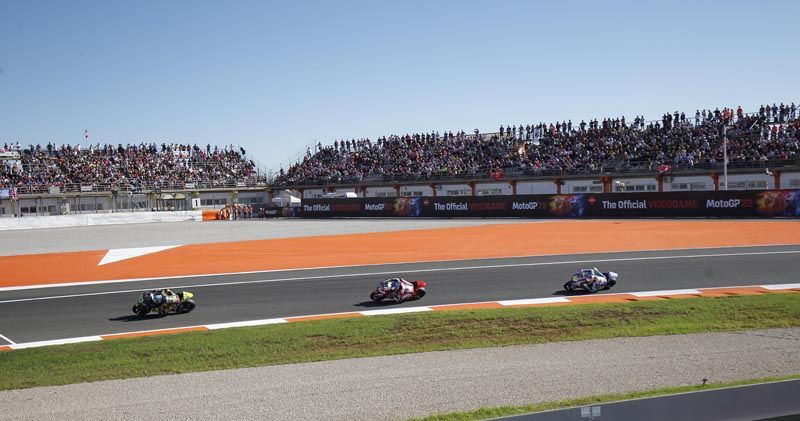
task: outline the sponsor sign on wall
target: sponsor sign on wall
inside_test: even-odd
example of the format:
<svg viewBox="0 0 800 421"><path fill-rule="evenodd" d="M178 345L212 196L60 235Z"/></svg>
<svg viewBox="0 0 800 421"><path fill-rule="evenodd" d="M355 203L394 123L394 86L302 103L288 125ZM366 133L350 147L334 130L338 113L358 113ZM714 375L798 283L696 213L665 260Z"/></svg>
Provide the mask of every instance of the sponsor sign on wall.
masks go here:
<svg viewBox="0 0 800 421"><path fill-rule="evenodd" d="M667 217L800 217L800 190L768 190L764 191L748 191L637 193L542 195L433 197L306 199L302 201L300 216L307 218L349 217L481 217L584 218Z"/></svg>

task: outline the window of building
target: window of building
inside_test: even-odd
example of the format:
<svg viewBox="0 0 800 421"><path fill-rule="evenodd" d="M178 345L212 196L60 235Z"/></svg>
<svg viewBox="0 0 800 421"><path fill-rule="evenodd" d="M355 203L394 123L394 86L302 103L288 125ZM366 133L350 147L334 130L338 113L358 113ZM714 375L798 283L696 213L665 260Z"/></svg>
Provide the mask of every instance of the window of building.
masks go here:
<svg viewBox="0 0 800 421"><path fill-rule="evenodd" d="M728 184L728 188L731 189L745 189L747 185L747 181L729 181ZM719 184L724 188L725 187L725 183L723 182Z"/></svg>
<svg viewBox="0 0 800 421"><path fill-rule="evenodd" d="M468 190L447 190L446 192L447 196L467 196L471 195L471 190L467 189Z"/></svg>

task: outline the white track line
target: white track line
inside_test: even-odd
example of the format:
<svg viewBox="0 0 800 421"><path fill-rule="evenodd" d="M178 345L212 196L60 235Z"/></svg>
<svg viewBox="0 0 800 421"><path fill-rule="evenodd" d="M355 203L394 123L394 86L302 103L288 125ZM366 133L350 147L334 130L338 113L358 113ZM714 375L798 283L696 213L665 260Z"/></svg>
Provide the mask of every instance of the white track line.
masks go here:
<svg viewBox="0 0 800 421"><path fill-rule="evenodd" d="M785 284L765 285L761 285L761 287L770 290L774 290L795 289L800 289L800 283L795 283L791 284Z"/></svg>
<svg viewBox="0 0 800 421"><path fill-rule="evenodd" d="M16 343L7 337L1 334L0 335L0 339L2 339L6 341L7 342L12 345L16 345Z"/></svg>
<svg viewBox="0 0 800 421"><path fill-rule="evenodd" d="M504 306L527 305L543 304L556 303L568 303L571 301L565 297L548 297L546 298L518 299L519 300L508 300L498 301L499 304Z"/></svg>
<svg viewBox="0 0 800 421"><path fill-rule="evenodd" d="M11 346L14 349L20 349L40 347L54 345L75 344L73 343L89 342L100 341L102 340L101 336L98 335L94 336L90 336L71 338L41 341L32 342L24 343L19 343Z"/></svg>
<svg viewBox="0 0 800 421"><path fill-rule="evenodd" d="M587 254L621 254L659 252L673 252L697 250L754 248L800 246L800 244L775 244L705 247L682 248L674 249L622 250L612 250L601 252L586 253L521 255L483 258L432 260L346 265L299 268L264 270L218 273L135 278L112 280L84 281L61 283L0 287L0 292L19 290L57 288L87 285L112 284L139 281L145 281L209 277L215 277L265 273L278 273L282 272L339 269L397 265L405 265L429 263L447 263L463 261L474 261L523 258L537 258ZM598 262L611 260L593 260ZM790 253L796 253L800 251L790 251Z"/></svg>
<svg viewBox="0 0 800 421"><path fill-rule="evenodd" d="M672 295L692 295L701 294L701 292L695 289L681 289L677 290L672 290L650 291L630 293L632 295L639 297L667 296Z"/></svg>
<svg viewBox="0 0 800 421"><path fill-rule="evenodd" d="M359 313L365 316L385 315L394 314L399 314L419 312L434 311L429 307L407 307L405 308L396 308L386 309L370 310L360 311Z"/></svg>
<svg viewBox="0 0 800 421"><path fill-rule="evenodd" d="M490 265L408 270L409 273L422 273L477 270L522 267L593 263L606 263L636 261L667 260L732 257L767 255L800 254L800 250L793 250L789 251L755 252L690 255L637 257L621 258L561 261ZM394 275L401 271L380 271L342 274L256 280L167 286L172 289L183 289L256 284L278 282L284 282L369 276ZM0 304L57 299L107 295L138 292L148 288L122 290L75 294L4 300L0 301Z"/></svg>
<svg viewBox="0 0 800 421"><path fill-rule="evenodd" d="M267 325L271 324L288 323L284 318L274 318L270 319L257 320L245 321L224 323L220 323L208 325L204 326L210 330L224 329L226 328L241 327L246 327Z"/></svg>

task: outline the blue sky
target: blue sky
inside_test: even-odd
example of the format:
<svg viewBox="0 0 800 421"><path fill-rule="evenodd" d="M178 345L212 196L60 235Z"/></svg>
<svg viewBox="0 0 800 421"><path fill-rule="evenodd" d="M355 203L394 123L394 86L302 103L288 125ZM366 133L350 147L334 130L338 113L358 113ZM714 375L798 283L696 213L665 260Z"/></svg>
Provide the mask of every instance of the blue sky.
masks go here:
<svg viewBox="0 0 800 421"><path fill-rule="evenodd" d="M644 114L650 120L668 111L743 105L747 111L764 102L800 101L797 18L800 14L800 2L794 1L651 1L350 1L22 1L0 0L0 141L80 143L87 128L93 142L170 141L243 145L264 168L276 168L313 142L435 130L495 131L499 125L611 116Z"/></svg>

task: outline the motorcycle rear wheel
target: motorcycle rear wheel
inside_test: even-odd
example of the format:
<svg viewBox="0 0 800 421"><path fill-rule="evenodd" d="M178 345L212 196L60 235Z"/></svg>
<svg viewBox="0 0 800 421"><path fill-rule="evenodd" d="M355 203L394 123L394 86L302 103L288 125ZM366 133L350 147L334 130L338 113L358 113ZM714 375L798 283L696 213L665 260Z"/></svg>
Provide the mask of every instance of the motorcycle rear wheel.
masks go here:
<svg viewBox="0 0 800 421"><path fill-rule="evenodd" d="M145 306L141 304L135 304L132 309L135 314L141 317L143 317L147 314L149 313L149 309Z"/></svg>

